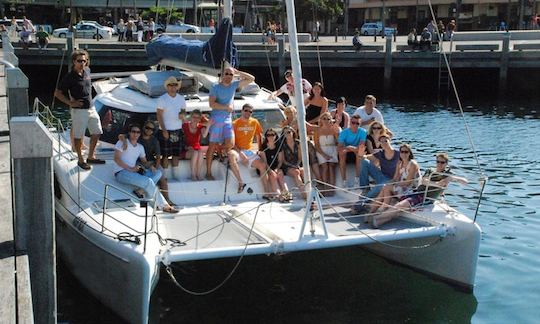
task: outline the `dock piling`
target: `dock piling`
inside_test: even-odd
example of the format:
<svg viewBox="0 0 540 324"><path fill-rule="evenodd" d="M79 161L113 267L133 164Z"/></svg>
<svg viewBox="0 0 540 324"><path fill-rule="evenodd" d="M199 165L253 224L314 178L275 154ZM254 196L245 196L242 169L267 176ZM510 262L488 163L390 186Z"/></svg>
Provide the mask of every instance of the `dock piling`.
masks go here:
<svg viewBox="0 0 540 324"><path fill-rule="evenodd" d="M53 189L52 138L49 132L37 116L11 117L10 124L10 146L14 178L13 176L15 246L16 254L28 254L30 273L30 281L32 292L32 306L34 313L34 323L56 323L56 258Z"/></svg>
<svg viewBox="0 0 540 324"><path fill-rule="evenodd" d="M503 36L502 44L501 59L499 73L499 93L502 97L506 94L507 88L508 71L509 59L510 41L511 35L508 33Z"/></svg>
<svg viewBox="0 0 540 324"><path fill-rule="evenodd" d="M15 116L28 116L29 112L30 112L29 107L28 91L29 83L28 79L21 69L17 67L13 68L5 68L7 86L8 106L8 118L10 119Z"/></svg>
<svg viewBox="0 0 540 324"><path fill-rule="evenodd" d="M391 36L386 38L385 53L384 75L384 92L388 94L391 89L391 85L392 63L392 40Z"/></svg>

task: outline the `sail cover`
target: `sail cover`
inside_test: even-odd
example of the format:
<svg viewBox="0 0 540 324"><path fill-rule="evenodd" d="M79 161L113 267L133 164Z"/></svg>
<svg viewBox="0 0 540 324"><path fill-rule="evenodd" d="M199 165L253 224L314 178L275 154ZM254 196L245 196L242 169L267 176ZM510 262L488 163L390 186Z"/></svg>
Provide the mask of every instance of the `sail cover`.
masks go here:
<svg viewBox="0 0 540 324"><path fill-rule="evenodd" d="M184 62L190 65L196 65L218 69L221 67L222 60L227 61L232 67L238 67L238 63L237 49L235 45L232 41L232 24L229 18L224 18L221 23L216 32L209 40L205 42L198 40L187 40L180 36L171 37L167 35L163 35L153 40L147 44L146 49L149 62L153 65L158 64L163 60L178 62L180 64Z"/></svg>

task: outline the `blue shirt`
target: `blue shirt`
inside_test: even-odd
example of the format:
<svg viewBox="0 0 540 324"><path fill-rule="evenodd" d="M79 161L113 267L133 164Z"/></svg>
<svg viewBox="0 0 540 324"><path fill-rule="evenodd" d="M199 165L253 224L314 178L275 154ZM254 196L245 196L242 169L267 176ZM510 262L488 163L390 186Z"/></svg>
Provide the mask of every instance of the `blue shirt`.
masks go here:
<svg viewBox="0 0 540 324"><path fill-rule="evenodd" d="M338 143L343 145L344 146L357 146L366 141L367 135L367 131L362 128L359 127L356 133L353 133L350 128L343 129L340 133L338 139Z"/></svg>
<svg viewBox="0 0 540 324"><path fill-rule="evenodd" d="M224 86L220 83L215 83L211 88L209 94L210 97L215 97L217 103L224 105L229 105L233 103L234 99L235 92L238 87L240 83L240 80L236 80L231 82L230 86ZM217 123L227 122L232 123L232 113L225 110L219 110L213 109L211 113L211 118Z"/></svg>
<svg viewBox="0 0 540 324"><path fill-rule="evenodd" d="M396 168L400 157L400 152L397 148L394 151L394 155L391 160L387 160L384 154L384 151L380 151L374 154L374 156L378 159L380 163L380 167L381 171L387 178L392 179L395 173Z"/></svg>

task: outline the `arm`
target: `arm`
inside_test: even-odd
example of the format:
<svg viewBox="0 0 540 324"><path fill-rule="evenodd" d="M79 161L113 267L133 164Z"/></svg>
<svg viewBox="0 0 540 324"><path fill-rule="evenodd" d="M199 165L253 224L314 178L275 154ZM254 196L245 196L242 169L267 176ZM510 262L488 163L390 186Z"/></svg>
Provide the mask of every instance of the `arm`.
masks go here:
<svg viewBox="0 0 540 324"><path fill-rule="evenodd" d="M63 92L59 89L55 89L54 96L62 102L70 107L77 108L82 107L83 103L83 100L73 100L65 96Z"/></svg>
<svg viewBox="0 0 540 324"><path fill-rule="evenodd" d="M212 109L221 110L225 110L229 112L232 112L234 108L233 109L233 104L228 105L224 105L217 102L215 96L210 96L209 99L209 104Z"/></svg>
<svg viewBox="0 0 540 324"><path fill-rule="evenodd" d="M239 88L240 89L241 89L253 82L254 82L255 78L254 76L246 72L241 71L239 70L235 70L235 75L237 75L240 81Z"/></svg>
<svg viewBox="0 0 540 324"><path fill-rule="evenodd" d="M157 110L157 118L162 134L165 139L167 139L169 138L169 134L165 127L164 122L164 116L163 118L164 111L158 107Z"/></svg>
<svg viewBox="0 0 540 324"><path fill-rule="evenodd" d="M284 93L281 89L279 89L273 92L269 95L268 99L273 100L278 96ZM280 105L281 110L282 109L284 108L281 108L282 105Z"/></svg>
<svg viewBox="0 0 540 324"><path fill-rule="evenodd" d="M138 170L137 166L131 167L130 167L125 163L122 161L121 156L122 152L118 150L115 150L114 161L121 167L126 170L130 172L137 172Z"/></svg>
<svg viewBox="0 0 540 324"><path fill-rule="evenodd" d="M403 188L405 188L411 184L413 180L415 175L417 174L419 166L413 159L413 162L411 166L409 167L408 174L407 178L400 184Z"/></svg>
<svg viewBox="0 0 540 324"><path fill-rule="evenodd" d="M397 165L396 168L394 175L392 179L393 182L397 183L399 181L400 177L400 172L399 172L401 168L402 162L401 160L400 160Z"/></svg>

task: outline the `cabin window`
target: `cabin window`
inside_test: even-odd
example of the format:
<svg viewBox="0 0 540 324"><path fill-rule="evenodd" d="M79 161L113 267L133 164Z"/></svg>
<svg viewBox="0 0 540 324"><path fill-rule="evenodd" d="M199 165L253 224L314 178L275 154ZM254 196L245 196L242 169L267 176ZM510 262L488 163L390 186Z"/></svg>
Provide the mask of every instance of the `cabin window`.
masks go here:
<svg viewBox="0 0 540 324"><path fill-rule="evenodd" d="M148 114L129 112L103 105L99 109L96 104L100 116L103 133L100 138L100 140L108 143L115 144L118 140L118 135L121 134L126 133L129 125L135 123L141 126L148 120L156 121L156 114Z"/></svg>

